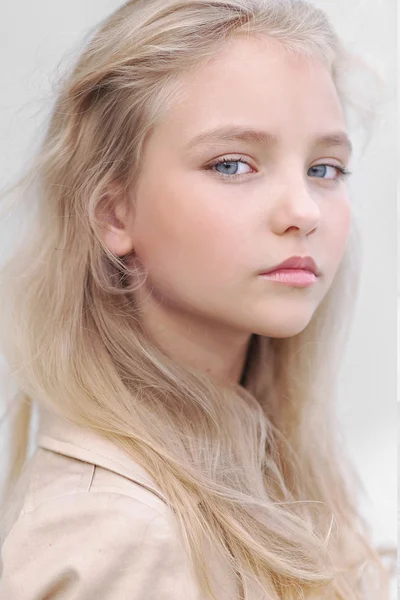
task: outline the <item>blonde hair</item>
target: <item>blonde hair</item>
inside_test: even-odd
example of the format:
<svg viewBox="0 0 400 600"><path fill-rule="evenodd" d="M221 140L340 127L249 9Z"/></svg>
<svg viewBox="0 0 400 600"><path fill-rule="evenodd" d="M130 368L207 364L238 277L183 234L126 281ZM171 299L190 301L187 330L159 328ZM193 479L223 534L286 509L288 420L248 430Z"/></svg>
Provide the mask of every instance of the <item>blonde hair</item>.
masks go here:
<svg viewBox="0 0 400 600"><path fill-rule="evenodd" d="M217 382L163 352L143 331L133 294L142 284L147 274L129 268L124 259L112 256L103 243L96 211L101 202L109 201L111 185L117 181L128 201L140 171L142 152L147 136L181 95L180 75L211 60L228 40L241 36L262 36L278 40L289 52L322 58L330 69L344 106L351 106L352 99L346 93L344 74L351 60L322 11L301 0L136 0L127 2L100 25L70 73L63 77L45 138L30 169L14 188L35 189L34 202L24 190L19 197L31 216L29 234L2 270L0 315L3 352L17 379L20 393L12 401L11 463L7 491L15 484L26 461L32 402L49 407L69 420L102 433L123 448L153 476L166 495L175 514L181 539L191 557L203 594L211 593L203 547L207 538L228 562L243 594L243 576L254 577L272 600L303 598L351 599L388 598L389 577L357 505L362 484L344 451L334 406L340 360L350 327L358 287L359 243L354 221L346 253L329 292L304 331L291 338L276 339L252 335L242 385Z"/></svg>

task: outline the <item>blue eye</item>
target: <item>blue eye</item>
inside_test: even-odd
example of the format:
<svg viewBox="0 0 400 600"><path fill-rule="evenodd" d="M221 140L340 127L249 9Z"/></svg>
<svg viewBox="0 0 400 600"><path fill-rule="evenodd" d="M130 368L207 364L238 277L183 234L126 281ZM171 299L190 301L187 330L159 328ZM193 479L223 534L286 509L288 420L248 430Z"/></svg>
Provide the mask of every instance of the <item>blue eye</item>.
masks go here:
<svg viewBox="0 0 400 600"><path fill-rule="evenodd" d="M321 164L313 166L309 169L309 173L311 172L317 176L323 179L334 180L339 180L348 176L352 173L343 167L335 165L329 164ZM331 177L325 177L326 174L329 173L328 169L332 169L332 170L336 171L336 177L329 178Z"/></svg>
<svg viewBox="0 0 400 600"><path fill-rule="evenodd" d="M220 171L216 171L217 174L224 178L228 177L228 178L232 179L238 177L243 174L232 171L236 170L231 166L239 163L245 164L251 168L248 162L243 159L242 157L238 159L230 159L226 157L220 159L209 166L209 169L213 169L213 168L221 165L228 168L228 173L221 173Z"/></svg>

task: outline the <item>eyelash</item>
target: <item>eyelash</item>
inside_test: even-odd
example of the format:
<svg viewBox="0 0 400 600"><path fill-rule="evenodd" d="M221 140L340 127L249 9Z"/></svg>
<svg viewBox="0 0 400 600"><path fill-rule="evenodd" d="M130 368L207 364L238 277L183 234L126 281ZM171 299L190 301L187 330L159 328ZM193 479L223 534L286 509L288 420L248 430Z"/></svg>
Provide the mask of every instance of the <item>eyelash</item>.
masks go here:
<svg viewBox="0 0 400 600"><path fill-rule="evenodd" d="M339 181L348 177L353 173L345 168L340 166L327 163L322 163L317 165L314 165L314 167L323 166L328 166L338 170L339 171L339 175L337 179L329 180L327 181ZM224 157L219 159L207 167L208 170L210 170L214 167L220 164L229 163L242 162L247 165L251 167L251 165L242 157L236 159L232 159L228 157ZM216 174L223 179L237 179L243 176L239 174L228 175L220 173L215 171Z"/></svg>

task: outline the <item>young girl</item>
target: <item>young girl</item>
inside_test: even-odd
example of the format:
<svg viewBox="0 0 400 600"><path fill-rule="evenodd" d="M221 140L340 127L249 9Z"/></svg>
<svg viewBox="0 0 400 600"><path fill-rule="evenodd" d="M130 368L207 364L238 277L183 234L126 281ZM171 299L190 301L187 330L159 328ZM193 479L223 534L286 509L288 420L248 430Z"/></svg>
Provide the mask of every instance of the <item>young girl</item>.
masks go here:
<svg viewBox="0 0 400 600"><path fill-rule="evenodd" d="M21 184L36 185L29 233L2 272L1 329L3 351L21 389L12 404L12 461L2 516L0 600L292 600L297 599L366 600L388 599L388 575L358 510L358 481L339 445L334 405L337 375L356 296L358 269L355 232L346 180L352 150L346 112L350 100L343 77L350 59L322 11L301 0L130 0L108 18L94 34L72 72L64 78L40 152ZM32 406L39 407L39 424L34 455L27 457Z"/></svg>

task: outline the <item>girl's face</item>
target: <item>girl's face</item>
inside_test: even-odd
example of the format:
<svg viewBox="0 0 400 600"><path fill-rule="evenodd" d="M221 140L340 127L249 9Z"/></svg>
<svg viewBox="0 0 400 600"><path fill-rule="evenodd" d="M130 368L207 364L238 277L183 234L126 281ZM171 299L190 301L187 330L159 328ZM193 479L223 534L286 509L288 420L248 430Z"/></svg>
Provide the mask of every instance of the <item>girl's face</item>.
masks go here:
<svg viewBox="0 0 400 600"><path fill-rule="evenodd" d="M174 106L166 120L155 128L146 142L142 173L135 191L136 212L119 231L109 232L107 240L111 250L122 255L132 249L149 274L142 296L151 317L151 309L159 314L208 326L208 331L283 337L296 335L305 328L328 291L344 253L350 225L348 190L339 168L348 166L350 151L346 138L344 114L328 69L318 60L289 57L276 42L243 38L231 41L209 66L190 73L183 79L184 99ZM292 256L312 256L321 273L314 284L305 288L287 286L264 278L259 275ZM241 136L228 133L232 129L248 132ZM219 128L226 130L225 135L208 133ZM226 164L214 165L222 157ZM201 133L202 141L194 141Z"/></svg>

